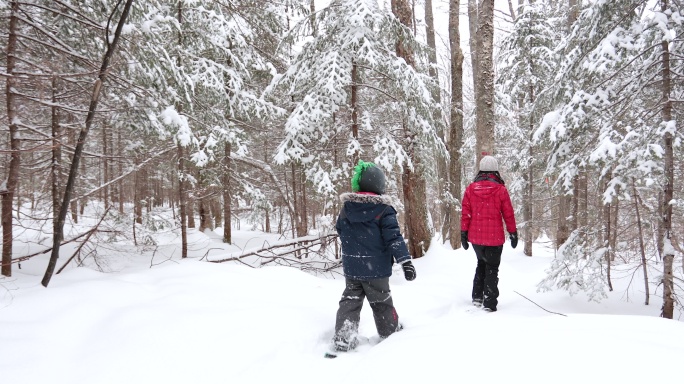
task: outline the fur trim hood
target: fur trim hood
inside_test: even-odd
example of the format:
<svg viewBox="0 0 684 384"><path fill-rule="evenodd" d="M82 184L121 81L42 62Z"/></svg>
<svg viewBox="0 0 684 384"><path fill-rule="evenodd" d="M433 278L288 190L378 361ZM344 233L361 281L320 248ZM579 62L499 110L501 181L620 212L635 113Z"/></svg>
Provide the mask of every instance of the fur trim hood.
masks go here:
<svg viewBox="0 0 684 384"><path fill-rule="evenodd" d="M348 202L365 203L379 204L392 205L392 200L389 196L385 195L376 195L353 193L345 193L339 196L342 203Z"/></svg>

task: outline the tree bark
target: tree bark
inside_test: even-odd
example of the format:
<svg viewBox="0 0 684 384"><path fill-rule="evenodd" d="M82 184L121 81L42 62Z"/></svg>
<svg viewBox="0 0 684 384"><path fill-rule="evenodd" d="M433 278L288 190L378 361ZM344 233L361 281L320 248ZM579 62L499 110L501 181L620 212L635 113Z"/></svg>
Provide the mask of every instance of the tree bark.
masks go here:
<svg viewBox="0 0 684 384"><path fill-rule="evenodd" d="M493 55L493 46L494 26L493 22L494 6L494 0L481 0L478 10L478 17L476 41L477 46L476 51L478 75L474 76L478 78L476 96L476 164L479 164L480 159L486 155L493 155L494 151L495 120L494 111L494 78Z"/></svg>
<svg viewBox="0 0 684 384"><path fill-rule="evenodd" d="M133 189L134 195L134 200L133 204L134 208L134 222L138 224L142 224L142 200L144 195L142 193L142 183L144 178L142 175L142 169L138 169L134 175L134 185ZM136 167L140 164L140 160L139 156L136 156L135 161Z"/></svg>
<svg viewBox="0 0 684 384"><path fill-rule="evenodd" d="M62 159L61 136L62 134L56 97L57 91L57 78L53 76L52 83L52 97L53 105L51 106L52 150L51 178L52 200L53 234L58 230L56 217L58 219L61 203L60 197L62 192Z"/></svg>
<svg viewBox="0 0 684 384"><path fill-rule="evenodd" d="M13 218L12 214L14 197L17 188L19 171L21 142L19 133L16 89L18 80L14 75L16 66L17 44L17 31L19 7L19 1L11 1L11 5L7 51L6 99L9 133L10 153L7 182L4 189L0 189L2 200L2 207L1 218L3 235L1 275L10 277L12 273L11 263L12 259L13 237Z"/></svg>
<svg viewBox="0 0 684 384"><path fill-rule="evenodd" d="M674 313L674 282L673 277L674 249L671 243L672 239L672 204L674 188L674 165L673 142L673 129L666 129L664 136L664 165L665 187L663 192L662 213L661 223L664 232L663 241L663 304L661 316L672 320ZM668 39L663 39L661 44L662 52L662 100L663 104L662 115L663 124L673 124L672 115L673 104L671 98L672 89L670 56ZM661 12L666 13L669 7L669 0L660 0Z"/></svg>
<svg viewBox="0 0 684 384"><path fill-rule="evenodd" d="M181 258L186 258L188 250L187 237L187 217L186 206L187 202L186 195L185 179L184 152L182 145L178 142L177 147L177 158L178 180L178 190L179 212L181 231Z"/></svg>
<svg viewBox="0 0 684 384"><path fill-rule="evenodd" d="M467 0L468 2L467 6L468 10L469 28L469 36L470 58L472 71L473 87L473 100L477 100L477 96L479 87L479 77L480 75L478 67L478 59L477 55L478 49L476 40L478 24L478 5L477 0ZM474 113L477 117L477 108L475 108Z"/></svg>
<svg viewBox="0 0 684 384"><path fill-rule="evenodd" d="M443 121L441 103L441 91L436 51L436 43L432 0L425 0L426 39L429 48L428 55L429 67L428 69L430 77L434 79L435 85L432 89L432 98L436 104L433 113L433 118L437 124L437 135L441 144L446 148L445 127L440 123ZM437 188L438 202L436 205L434 214L432 215L435 229L441 226L442 240L444 241L449 235L449 220L451 216L449 212L448 196L450 191L449 186L449 180L450 174L447 154L440 151L435 157L437 164Z"/></svg>
<svg viewBox="0 0 684 384"><path fill-rule="evenodd" d="M352 83L350 92L351 96L351 126L352 136L354 140L358 142L359 138L358 112L359 108L358 103L358 69L357 64L353 62L352 66L351 79ZM354 166L358 163L360 154L359 153L359 149L357 148L352 155L352 166Z"/></svg>
<svg viewBox="0 0 684 384"><path fill-rule="evenodd" d="M228 244L232 243L232 237L231 224L232 218L231 203L232 199L231 194L231 182L230 178L232 170L231 157L231 143L226 141L224 148L224 169L222 178L223 178L223 218L224 222L223 225L223 242Z"/></svg>
<svg viewBox="0 0 684 384"><path fill-rule="evenodd" d="M641 258L641 263L644 276L645 294L645 300L644 304L649 306L650 296L650 292L648 278L648 272L645 249L643 237L643 233L639 208L640 202L640 197L637 192L634 180L632 180L632 189L634 197L635 212L637 221L638 236L639 246Z"/></svg>
<svg viewBox="0 0 684 384"><path fill-rule="evenodd" d="M612 250L610 247L610 241L612 228L611 223L611 203L604 203L603 198L603 192L608 188L608 182L612 177L610 172L601 178L599 199L601 208L600 213L602 225L602 234L601 236L602 246L605 250L604 256L604 260L606 264L606 274L607 284L609 288L609 291L613 291L611 276L611 256Z"/></svg>
<svg viewBox="0 0 684 384"><path fill-rule="evenodd" d="M108 158L109 154L108 131L108 125L105 123L103 126L102 134L103 156L103 166L102 164L103 172L103 183L104 187L102 189L103 199L105 210L109 209L110 205L109 181L110 177L109 172L109 160Z"/></svg>
<svg viewBox="0 0 684 384"><path fill-rule="evenodd" d="M414 258L422 257L429 248L432 236L429 223L426 200L426 183L420 158L416 153L414 136L411 132L410 128L405 125L404 130L406 138L405 149L414 165L414 170L410 169L406 163L404 166L402 182L406 209L406 222L409 226L408 235L408 249ZM391 0L392 13L408 28L412 28L412 13L411 8L406 0ZM415 68L415 61L413 52L402 42L398 42L396 48L397 56L404 59L406 63Z"/></svg>
<svg viewBox="0 0 684 384"><path fill-rule="evenodd" d="M69 175L65 189L64 198L61 206L55 233L53 235L53 247L47 270L42 281L42 285L47 287L54 272L59 255L60 245L64 235L63 230L68 208L76 178L78 174L78 169L84 146L96 112L103 83L107 76L111 59L118 45L122 30L131 8L133 0L126 0L113 38L110 44L107 39L107 49L96 81L95 82L92 96L85 124L81 130L74 153Z"/></svg>
<svg viewBox="0 0 684 384"><path fill-rule="evenodd" d="M449 190L451 198L448 208L449 222L450 244L453 249L461 248L460 235L460 229L461 223L460 210L456 203L456 199L461 199L461 184L462 180L461 166L462 162L460 151L462 145L464 124L463 99L463 62L464 58L460 44L460 27L459 16L460 0L450 0L449 7L449 25L451 86L449 144L448 142L449 157Z"/></svg>
<svg viewBox="0 0 684 384"><path fill-rule="evenodd" d="M523 221L525 224L524 231L524 254L529 257L533 256L533 251L532 247L534 234L533 226L534 186L534 163L533 158L534 154L534 150L531 139L528 148L528 156L529 160L527 166L527 170L523 174L524 189L523 208ZM530 129L533 125L533 123L530 119ZM531 136L533 131L529 131Z"/></svg>
<svg viewBox="0 0 684 384"><path fill-rule="evenodd" d="M567 195L563 187L561 187L561 192L558 198L558 215L557 219L556 242L556 250L568 240L570 233L570 227L568 218L570 216L572 200L570 196Z"/></svg>

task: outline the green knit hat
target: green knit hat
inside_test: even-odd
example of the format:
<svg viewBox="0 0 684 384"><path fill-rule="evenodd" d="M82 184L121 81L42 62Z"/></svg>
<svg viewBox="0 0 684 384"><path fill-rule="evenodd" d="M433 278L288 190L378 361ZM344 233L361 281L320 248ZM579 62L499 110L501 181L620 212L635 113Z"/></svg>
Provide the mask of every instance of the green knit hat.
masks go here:
<svg viewBox="0 0 684 384"><path fill-rule="evenodd" d="M354 173L351 181L352 191L357 192L363 191L366 192L371 192L379 194L384 194L385 190L385 177L381 169L377 167L374 163L361 160L358 163L354 168Z"/></svg>

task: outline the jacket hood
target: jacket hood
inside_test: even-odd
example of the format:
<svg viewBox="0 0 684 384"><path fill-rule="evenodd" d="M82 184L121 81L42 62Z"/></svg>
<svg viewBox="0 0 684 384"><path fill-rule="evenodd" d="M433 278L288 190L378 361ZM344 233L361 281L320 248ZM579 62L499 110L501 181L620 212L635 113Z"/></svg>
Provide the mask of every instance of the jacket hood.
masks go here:
<svg viewBox="0 0 684 384"><path fill-rule="evenodd" d="M498 192L500 188L505 187L503 185L492 181L484 180L485 181L480 181L473 183L472 192L477 196L481 198L486 199Z"/></svg>
<svg viewBox="0 0 684 384"><path fill-rule="evenodd" d="M385 195L375 195L352 193L345 193L340 196L340 200L345 204L342 210L344 214L350 222L367 222L380 217L387 207L391 205L391 199Z"/></svg>

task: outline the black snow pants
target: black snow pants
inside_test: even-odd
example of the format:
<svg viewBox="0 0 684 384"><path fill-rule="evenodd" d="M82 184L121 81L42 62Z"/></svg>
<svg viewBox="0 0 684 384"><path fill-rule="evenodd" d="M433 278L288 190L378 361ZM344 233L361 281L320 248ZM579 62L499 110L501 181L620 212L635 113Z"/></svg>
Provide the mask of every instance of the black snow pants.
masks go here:
<svg viewBox="0 0 684 384"><path fill-rule="evenodd" d="M473 283L472 298L474 302L481 302L484 307L493 310L497 310L499 292L498 287L498 273L502 254L503 246L487 246L472 244L477 257L477 266Z"/></svg>
<svg viewBox="0 0 684 384"><path fill-rule="evenodd" d="M346 280L346 286L339 303L339 308L337 312L334 341L337 346L353 349L358 329L364 298L368 299L374 318L377 331L381 337L386 337L395 332L399 326L397 313L394 307L389 285L389 277L370 280Z"/></svg>

